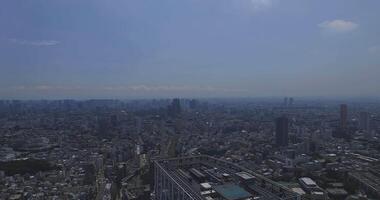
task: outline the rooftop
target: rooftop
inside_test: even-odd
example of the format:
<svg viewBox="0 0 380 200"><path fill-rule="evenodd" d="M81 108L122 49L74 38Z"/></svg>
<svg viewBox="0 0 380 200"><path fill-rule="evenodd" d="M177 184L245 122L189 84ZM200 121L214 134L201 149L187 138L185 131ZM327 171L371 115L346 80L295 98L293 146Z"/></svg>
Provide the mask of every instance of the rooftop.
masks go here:
<svg viewBox="0 0 380 200"><path fill-rule="evenodd" d="M299 179L299 180L305 184L310 187L316 186L317 185L315 181L314 182L311 178L307 177L303 177Z"/></svg>
<svg viewBox="0 0 380 200"><path fill-rule="evenodd" d="M285 199L290 200L299 198L299 194L280 184L250 170L227 161L203 155L201 156L196 156L155 160L156 167L155 180L162 180L167 179L177 185L176 187L180 189L187 195L196 200L206 199L217 196L220 198L228 200L239 200L255 198L259 198L263 200L281 200ZM160 186L161 182L156 182L156 192L170 190L171 187L167 188Z"/></svg>
<svg viewBox="0 0 380 200"><path fill-rule="evenodd" d="M250 180L256 178L254 176L248 173L244 172L239 172L237 173L236 174L236 175L245 180Z"/></svg>
<svg viewBox="0 0 380 200"><path fill-rule="evenodd" d="M215 191L228 200L236 200L245 199L253 196L248 192L242 188L237 185L233 184L228 184L224 185L214 186Z"/></svg>

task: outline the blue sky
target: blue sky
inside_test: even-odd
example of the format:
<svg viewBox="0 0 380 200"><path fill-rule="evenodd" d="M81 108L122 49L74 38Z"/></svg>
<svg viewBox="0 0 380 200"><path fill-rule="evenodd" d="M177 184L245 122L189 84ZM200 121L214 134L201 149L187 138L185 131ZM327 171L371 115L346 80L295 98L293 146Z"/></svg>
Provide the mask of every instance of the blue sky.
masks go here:
<svg viewBox="0 0 380 200"><path fill-rule="evenodd" d="M380 1L370 0L163 0L88 0L2 0L0 4L0 98L124 98L147 97L237 97L276 96L379 96L380 88Z"/></svg>

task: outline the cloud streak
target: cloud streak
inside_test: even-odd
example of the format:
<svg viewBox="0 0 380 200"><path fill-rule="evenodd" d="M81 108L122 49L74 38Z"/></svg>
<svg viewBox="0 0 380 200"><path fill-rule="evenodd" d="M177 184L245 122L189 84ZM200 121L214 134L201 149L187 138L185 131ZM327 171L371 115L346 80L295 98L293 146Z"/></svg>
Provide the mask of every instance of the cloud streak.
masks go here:
<svg viewBox="0 0 380 200"><path fill-rule="evenodd" d="M163 85L138 85L116 86L95 86L91 87L81 86L56 86L46 85L24 86L13 86L5 89L21 91L84 91L88 90L95 91L93 90L100 91L113 91L117 92L119 91L142 92L245 92L248 90L243 89L227 88L208 86L185 86Z"/></svg>
<svg viewBox="0 0 380 200"><path fill-rule="evenodd" d="M348 21L337 19L336 20L326 21L323 22L317 25L322 29L327 31L336 32L341 32L339 33L345 32L349 32L354 30L358 28L359 26L358 24L351 21Z"/></svg>
<svg viewBox="0 0 380 200"><path fill-rule="evenodd" d="M254 10L257 10L269 7L271 7L273 3L273 0L250 0Z"/></svg>
<svg viewBox="0 0 380 200"><path fill-rule="evenodd" d="M34 46L54 46L59 44L60 42L56 40L25 40L13 38L11 39L9 39L9 41L15 44L21 45Z"/></svg>

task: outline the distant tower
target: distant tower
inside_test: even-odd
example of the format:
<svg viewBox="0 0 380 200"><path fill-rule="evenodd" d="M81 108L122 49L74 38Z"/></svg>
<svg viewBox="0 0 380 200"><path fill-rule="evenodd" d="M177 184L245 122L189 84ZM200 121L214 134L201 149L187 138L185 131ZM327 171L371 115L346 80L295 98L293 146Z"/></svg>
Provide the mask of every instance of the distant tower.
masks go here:
<svg viewBox="0 0 380 200"><path fill-rule="evenodd" d="M288 106L288 97L285 97L283 102L283 106L286 107Z"/></svg>
<svg viewBox="0 0 380 200"><path fill-rule="evenodd" d="M360 129L364 131L370 131L370 117L368 112L361 112L360 114L359 121Z"/></svg>
<svg viewBox="0 0 380 200"><path fill-rule="evenodd" d="M197 108L199 104L197 100L196 99L192 99L191 101L190 99L189 105L190 109L194 110L195 109Z"/></svg>
<svg viewBox="0 0 380 200"><path fill-rule="evenodd" d="M346 104L341 104L340 107L340 128L344 130L347 128L347 117L348 109Z"/></svg>
<svg viewBox="0 0 380 200"><path fill-rule="evenodd" d="M288 144L288 120L287 118L283 116L276 119L276 145L279 146L287 146Z"/></svg>
<svg viewBox="0 0 380 200"><path fill-rule="evenodd" d="M289 99L289 107L293 106L294 100L291 96Z"/></svg>
<svg viewBox="0 0 380 200"><path fill-rule="evenodd" d="M174 116L176 116L180 114L181 112L181 110L180 99L176 98L177 99L173 99L170 106L169 107L169 115Z"/></svg>

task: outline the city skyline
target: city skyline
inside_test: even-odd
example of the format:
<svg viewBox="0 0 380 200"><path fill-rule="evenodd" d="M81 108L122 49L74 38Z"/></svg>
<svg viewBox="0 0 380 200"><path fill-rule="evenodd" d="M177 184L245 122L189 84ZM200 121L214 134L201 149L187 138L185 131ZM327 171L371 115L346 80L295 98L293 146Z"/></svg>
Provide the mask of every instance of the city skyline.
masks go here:
<svg viewBox="0 0 380 200"><path fill-rule="evenodd" d="M297 0L95 0L88 1L68 0L32 0L26 1L2 0L0 7L0 199L23 200L252 200L380 200L380 1L358 0L311 1Z"/></svg>

